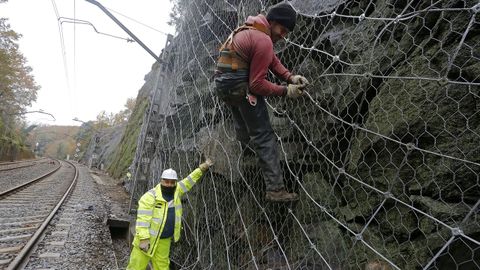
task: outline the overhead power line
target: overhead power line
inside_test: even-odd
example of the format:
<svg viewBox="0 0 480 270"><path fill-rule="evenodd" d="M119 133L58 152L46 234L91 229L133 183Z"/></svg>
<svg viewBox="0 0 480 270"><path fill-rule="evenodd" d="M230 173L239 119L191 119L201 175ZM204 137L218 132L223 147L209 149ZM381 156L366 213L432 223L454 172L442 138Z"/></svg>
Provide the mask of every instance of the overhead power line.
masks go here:
<svg viewBox="0 0 480 270"><path fill-rule="evenodd" d="M114 35L99 31L97 29L92 23L86 20L77 19L65 17L59 17L60 24L66 23L81 24L88 25L92 27L96 33L107 36L119 39L125 40L128 42L134 42L134 40L130 38L126 38Z"/></svg>
<svg viewBox="0 0 480 270"><path fill-rule="evenodd" d="M157 32L167 36L170 34L163 31L157 29L151 26L141 22L128 16L107 7L105 7L106 9L123 17L139 24Z"/></svg>
<svg viewBox="0 0 480 270"><path fill-rule="evenodd" d="M131 37L140 45L152 56L158 61L156 62L162 63L163 61L149 48L137 37L126 27L112 14L101 4L98 2L94 0L85 0L88 2L97 6L98 7L108 16L120 27Z"/></svg>

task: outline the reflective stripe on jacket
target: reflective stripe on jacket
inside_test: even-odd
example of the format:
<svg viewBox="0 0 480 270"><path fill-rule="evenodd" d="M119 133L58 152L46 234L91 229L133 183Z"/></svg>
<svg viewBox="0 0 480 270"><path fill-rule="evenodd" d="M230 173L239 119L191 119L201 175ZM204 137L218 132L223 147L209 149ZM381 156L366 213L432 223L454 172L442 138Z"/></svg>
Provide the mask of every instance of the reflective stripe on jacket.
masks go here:
<svg viewBox="0 0 480 270"><path fill-rule="evenodd" d="M160 184L157 185L152 189L146 192L140 199L137 213L136 228L136 233L133 245L138 246L140 239L150 239L150 248L147 254L151 255L155 249L157 239L159 239L165 225L169 206L170 207L175 207L175 216L174 241L176 242L179 240L182 226L182 210L181 197L193 187L203 174L201 170L198 168L189 174L186 178L181 181L177 182L177 187L175 192L173 201L167 202L162 196Z"/></svg>

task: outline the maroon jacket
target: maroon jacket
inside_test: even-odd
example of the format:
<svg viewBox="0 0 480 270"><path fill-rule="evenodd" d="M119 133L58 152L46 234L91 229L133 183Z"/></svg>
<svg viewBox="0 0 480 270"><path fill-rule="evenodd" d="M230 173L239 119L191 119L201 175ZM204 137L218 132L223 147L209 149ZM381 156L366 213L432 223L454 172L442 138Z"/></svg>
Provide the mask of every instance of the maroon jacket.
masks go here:
<svg viewBox="0 0 480 270"><path fill-rule="evenodd" d="M290 71L284 67L274 52L271 37L260 31L251 29L247 29L239 32L234 36L232 44L235 50L244 60L250 64L249 73L249 89L251 93L263 96L284 96L286 93L286 87L272 83L266 79L268 68L277 76L286 81L291 75ZM257 16L249 16L246 23L251 24L254 22L259 23L265 26L269 29L270 25L265 16L261 14Z"/></svg>

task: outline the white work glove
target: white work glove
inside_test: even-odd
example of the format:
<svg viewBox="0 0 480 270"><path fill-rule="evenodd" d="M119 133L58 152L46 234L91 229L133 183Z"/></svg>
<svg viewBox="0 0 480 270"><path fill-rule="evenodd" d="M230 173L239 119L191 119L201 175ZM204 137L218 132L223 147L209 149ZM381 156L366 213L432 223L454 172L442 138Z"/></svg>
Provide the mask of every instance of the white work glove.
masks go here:
<svg viewBox="0 0 480 270"><path fill-rule="evenodd" d="M209 168L209 167L213 165L213 161L209 158L207 158L205 162L200 164L199 167L202 171L202 172L206 172Z"/></svg>
<svg viewBox="0 0 480 270"><path fill-rule="evenodd" d="M309 84L309 82L304 76L298 75L292 75L290 78L290 82L294 84L298 84L307 85Z"/></svg>
<svg viewBox="0 0 480 270"><path fill-rule="evenodd" d="M303 93L303 88L306 86L302 84L298 85L299 84L289 84L287 87L287 92L286 96L289 98L296 98L302 95Z"/></svg>
<svg viewBox="0 0 480 270"><path fill-rule="evenodd" d="M148 239L142 239L144 240L140 240L139 247L139 248L145 252L148 252L150 245L150 240Z"/></svg>

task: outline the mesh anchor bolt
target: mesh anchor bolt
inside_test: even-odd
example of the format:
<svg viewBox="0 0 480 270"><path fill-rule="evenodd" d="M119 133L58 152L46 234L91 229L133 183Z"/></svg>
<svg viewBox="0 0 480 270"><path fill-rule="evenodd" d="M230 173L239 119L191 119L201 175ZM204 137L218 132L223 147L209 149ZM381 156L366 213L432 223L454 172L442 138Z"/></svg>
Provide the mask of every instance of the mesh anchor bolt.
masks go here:
<svg viewBox="0 0 480 270"><path fill-rule="evenodd" d="M448 84L448 79L444 77L445 78L440 79L438 82L440 86L444 86Z"/></svg>
<svg viewBox="0 0 480 270"><path fill-rule="evenodd" d="M338 168L339 174L345 174L345 169L343 168L339 168L339 170Z"/></svg>
<svg viewBox="0 0 480 270"><path fill-rule="evenodd" d="M413 143L407 143L406 145L407 151L411 151L417 148L416 147Z"/></svg>
<svg viewBox="0 0 480 270"><path fill-rule="evenodd" d="M364 13L360 15L358 19L359 19L359 22L363 21L365 18L365 14Z"/></svg>
<svg viewBox="0 0 480 270"><path fill-rule="evenodd" d="M364 240L363 239L363 238L362 234L356 234L355 236L355 240L358 241Z"/></svg>
<svg viewBox="0 0 480 270"><path fill-rule="evenodd" d="M452 228L452 229L451 231L453 236L456 236L463 235L463 232L460 228L456 227L457 228Z"/></svg>
<svg viewBox="0 0 480 270"><path fill-rule="evenodd" d="M330 16L332 18L336 16L336 12L335 11L331 13Z"/></svg>
<svg viewBox="0 0 480 270"><path fill-rule="evenodd" d="M333 60L334 62L338 62L340 59L341 58L337 55L335 55L334 57L333 55Z"/></svg>

